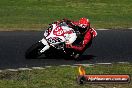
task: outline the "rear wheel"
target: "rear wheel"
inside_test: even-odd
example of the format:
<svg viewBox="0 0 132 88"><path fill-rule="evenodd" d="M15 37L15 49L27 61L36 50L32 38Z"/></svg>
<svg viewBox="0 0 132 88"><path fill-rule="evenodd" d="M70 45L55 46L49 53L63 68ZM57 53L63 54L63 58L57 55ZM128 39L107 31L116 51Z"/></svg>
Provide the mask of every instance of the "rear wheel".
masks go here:
<svg viewBox="0 0 132 88"><path fill-rule="evenodd" d="M44 46L43 43L39 42L35 43L37 44L34 44L26 51L25 56L27 59L39 58L37 57L41 56L42 53L40 53L40 49L41 51Z"/></svg>

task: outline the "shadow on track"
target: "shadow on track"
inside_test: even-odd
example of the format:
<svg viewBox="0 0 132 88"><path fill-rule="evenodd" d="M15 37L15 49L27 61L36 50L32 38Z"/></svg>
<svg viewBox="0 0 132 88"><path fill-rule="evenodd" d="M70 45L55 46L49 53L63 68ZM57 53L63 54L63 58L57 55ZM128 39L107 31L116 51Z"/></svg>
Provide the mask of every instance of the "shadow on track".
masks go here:
<svg viewBox="0 0 132 88"><path fill-rule="evenodd" d="M93 59L97 56L91 55L83 55L80 57L78 58L80 59L76 59L69 57L67 57L63 55L56 56L58 55L54 56L45 57L43 54L41 57L37 58L31 58L34 59L39 59L37 60L42 59L49 59L62 60L70 60L79 61L83 61L87 60L85 61Z"/></svg>
<svg viewBox="0 0 132 88"><path fill-rule="evenodd" d="M92 55L82 55L79 59L79 61L82 61L94 59L96 56Z"/></svg>

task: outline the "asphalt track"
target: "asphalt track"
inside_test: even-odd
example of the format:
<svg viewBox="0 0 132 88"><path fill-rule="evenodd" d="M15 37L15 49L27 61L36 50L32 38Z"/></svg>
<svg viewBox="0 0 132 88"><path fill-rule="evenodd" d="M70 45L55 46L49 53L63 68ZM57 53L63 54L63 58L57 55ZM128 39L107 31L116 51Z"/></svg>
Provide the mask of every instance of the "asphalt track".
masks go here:
<svg viewBox="0 0 132 88"><path fill-rule="evenodd" d="M83 64L88 64L101 63L126 62L132 62L132 30L106 30L102 31L100 30L96 32L98 32L98 36L93 40L93 43L91 47L85 51L80 61L76 61L72 59L68 59L68 60L61 58L57 59L59 58L35 59L31 59L29 60L25 59L24 55L27 48L28 48L33 44L39 40L43 37L43 31L41 32L19 32L21 31L13 32L0 32L0 69L10 68L29 67L47 66L58 65L64 65Z"/></svg>

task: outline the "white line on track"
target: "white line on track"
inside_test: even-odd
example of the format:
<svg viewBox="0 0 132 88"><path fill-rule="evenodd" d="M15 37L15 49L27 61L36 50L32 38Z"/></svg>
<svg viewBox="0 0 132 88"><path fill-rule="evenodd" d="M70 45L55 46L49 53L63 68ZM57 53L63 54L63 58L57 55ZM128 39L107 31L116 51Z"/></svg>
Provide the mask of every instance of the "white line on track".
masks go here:
<svg viewBox="0 0 132 88"><path fill-rule="evenodd" d="M72 66L70 65L58 65L63 67L68 66Z"/></svg>
<svg viewBox="0 0 132 88"><path fill-rule="evenodd" d="M39 69L37 70L46 69L43 67L32 67L32 69Z"/></svg>
<svg viewBox="0 0 132 88"><path fill-rule="evenodd" d="M6 69L6 71L8 71L15 72L19 70L15 69Z"/></svg>
<svg viewBox="0 0 132 88"><path fill-rule="evenodd" d="M76 66L87 66L85 67L89 66L93 66L95 64L73 64Z"/></svg>
<svg viewBox="0 0 132 88"><path fill-rule="evenodd" d="M27 70L31 70L33 69L27 68L18 68L19 71Z"/></svg>
<svg viewBox="0 0 132 88"><path fill-rule="evenodd" d="M109 29L95 29L98 30L111 30Z"/></svg>
<svg viewBox="0 0 132 88"><path fill-rule="evenodd" d="M25 70L29 71L35 69L41 69L39 70L43 69L53 67L51 66L47 66L43 67L34 67L28 68L24 68L10 69L0 70L0 74L2 72L10 71L14 72L19 71L25 71ZM66 67L64 66L75 67L81 66L90 67L96 65L112 65L114 63L96 63L92 64L80 64L66 65L58 65L61 66ZM115 63L124 64L129 64L129 62L117 62Z"/></svg>
<svg viewBox="0 0 132 88"><path fill-rule="evenodd" d="M129 62L117 62L120 64L129 64Z"/></svg>
<svg viewBox="0 0 132 88"><path fill-rule="evenodd" d="M45 68L49 68L53 66L45 66Z"/></svg>
<svg viewBox="0 0 132 88"><path fill-rule="evenodd" d="M113 63L97 63L95 64L102 65L111 65Z"/></svg>
<svg viewBox="0 0 132 88"><path fill-rule="evenodd" d="M128 28L128 29L132 29L132 28Z"/></svg>

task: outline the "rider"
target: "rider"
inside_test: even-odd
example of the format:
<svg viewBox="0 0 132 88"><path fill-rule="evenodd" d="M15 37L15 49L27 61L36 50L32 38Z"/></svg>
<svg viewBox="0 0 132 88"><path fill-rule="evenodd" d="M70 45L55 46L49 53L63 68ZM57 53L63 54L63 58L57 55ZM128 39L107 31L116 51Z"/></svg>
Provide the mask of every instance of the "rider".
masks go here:
<svg viewBox="0 0 132 88"><path fill-rule="evenodd" d="M90 27L90 21L86 18L82 18L77 22L66 19L63 20L69 25L69 26L75 30L75 31L79 31L79 33L77 32L78 36L76 40L73 44L67 44L67 48L69 48L73 49L79 53L81 53L92 44L92 40L96 35L97 37L97 33L95 29Z"/></svg>

